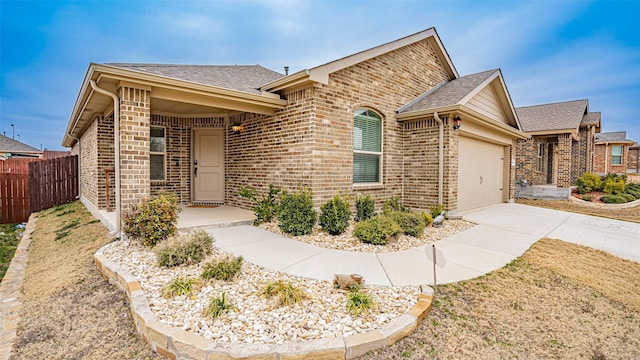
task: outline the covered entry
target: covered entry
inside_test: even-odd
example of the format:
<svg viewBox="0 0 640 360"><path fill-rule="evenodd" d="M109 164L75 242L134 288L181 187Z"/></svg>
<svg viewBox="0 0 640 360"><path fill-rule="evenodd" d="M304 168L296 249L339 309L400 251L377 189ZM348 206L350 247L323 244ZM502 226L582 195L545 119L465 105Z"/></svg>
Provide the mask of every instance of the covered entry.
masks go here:
<svg viewBox="0 0 640 360"><path fill-rule="evenodd" d="M464 136L459 136L458 203L458 210L463 211L471 209L500 203L504 201L505 167L505 148L504 146Z"/></svg>

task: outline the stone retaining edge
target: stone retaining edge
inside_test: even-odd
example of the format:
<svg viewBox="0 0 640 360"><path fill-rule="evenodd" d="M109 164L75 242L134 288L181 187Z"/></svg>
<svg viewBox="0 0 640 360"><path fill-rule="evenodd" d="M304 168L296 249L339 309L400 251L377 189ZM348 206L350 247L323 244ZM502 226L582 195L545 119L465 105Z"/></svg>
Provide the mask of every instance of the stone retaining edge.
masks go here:
<svg viewBox="0 0 640 360"><path fill-rule="evenodd" d="M379 329L364 333L340 337L288 342L283 344L245 344L239 345L218 344L199 335L161 323L152 312L138 280L122 267L104 256L102 247L94 255L95 265L102 275L111 283L116 285L125 292L130 301L131 314L137 331L155 352L171 359L199 359L208 360L212 359L229 360L235 359L256 360L318 360L351 359L364 354L370 351L390 346L413 332L427 315L432 307L433 291L429 286L422 286L416 303L408 313L392 320Z"/></svg>
<svg viewBox="0 0 640 360"><path fill-rule="evenodd" d="M623 209L633 208L639 206L640 206L640 199L635 200L627 203L617 204L607 204L595 203L578 199L572 196L569 198L572 202L590 207L596 208Z"/></svg>
<svg viewBox="0 0 640 360"><path fill-rule="evenodd" d="M20 241L4 277L0 283L0 359L9 359L16 336L16 332L20 317L21 299L23 294L22 287L24 277L24 273L28 262L28 251L31 241L31 234L35 229L38 213L32 213L29 218L24 231L22 239Z"/></svg>

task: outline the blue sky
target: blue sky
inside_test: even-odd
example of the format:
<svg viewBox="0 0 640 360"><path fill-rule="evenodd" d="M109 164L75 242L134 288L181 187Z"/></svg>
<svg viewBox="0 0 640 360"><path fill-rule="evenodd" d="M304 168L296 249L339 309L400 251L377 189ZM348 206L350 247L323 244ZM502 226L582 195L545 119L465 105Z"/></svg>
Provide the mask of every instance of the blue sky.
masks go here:
<svg viewBox="0 0 640 360"><path fill-rule="evenodd" d="M191 64L258 64L280 72L286 64L293 72L325 63L431 27L436 28L459 73L463 75L501 67L514 104L521 106L588 98L591 111L602 111L604 132L627 130L628 139L640 140L640 1L381 1L373 0L351 1L242 1L16 1L0 0L1 23L0 84L0 131L13 136L11 124L15 125L16 138L35 147L58 149L83 78L90 62L135 62Z"/></svg>

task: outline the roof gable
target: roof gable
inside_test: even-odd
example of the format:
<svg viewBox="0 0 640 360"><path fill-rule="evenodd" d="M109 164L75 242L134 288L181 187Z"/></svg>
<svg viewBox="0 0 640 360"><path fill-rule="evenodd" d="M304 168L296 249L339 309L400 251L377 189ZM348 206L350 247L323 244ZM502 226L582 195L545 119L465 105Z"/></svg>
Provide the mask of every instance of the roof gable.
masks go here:
<svg viewBox="0 0 640 360"><path fill-rule="evenodd" d="M359 52L340 59L286 76L265 85L260 89L267 91L277 91L307 83L314 83L328 84L330 74L376 57L396 50L408 45L416 43L425 40L429 41L442 63L448 76L453 79L458 78L459 76L434 27L425 30L364 51Z"/></svg>
<svg viewBox="0 0 640 360"><path fill-rule="evenodd" d="M578 129L588 111L588 100L583 99L571 101L515 108L522 126L522 130L526 132Z"/></svg>
<svg viewBox="0 0 640 360"><path fill-rule="evenodd" d="M437 112L463 108L467 111L474 112L494 121L519 129L520 127L511 99L499 69L494 69L461 77L453 80L442 83L432 89L398 110L401 117L410 117L412 113L420 114Z"/></svg>
<svg viewBox="0 0 640 360"><path fill-rule="evenodd" d="M42 152L38 149L29 145L25 144L21 142L3 135L0 135L0 152L27 152L31 153L35 152L39 153Z"/></svg>

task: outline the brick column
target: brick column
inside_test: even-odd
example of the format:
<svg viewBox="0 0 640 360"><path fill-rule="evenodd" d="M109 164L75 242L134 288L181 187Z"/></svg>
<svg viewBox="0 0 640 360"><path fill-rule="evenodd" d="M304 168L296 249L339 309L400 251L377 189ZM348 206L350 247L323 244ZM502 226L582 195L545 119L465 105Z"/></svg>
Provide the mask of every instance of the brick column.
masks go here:
<svg viewBox="0 0 640 360"><path fill-rule="evenodd" d="M150 195L150 162L149 158L150 146L150 89L140 85L120 84L118 91L118 96L120 100L120 148L121 196L122 212L127 211L131 205L137 204L139 200Z"/></svg>
<svg viewBox="0 0 640 360"><path fill-rule="evenodd" d="M571 185L571 183L572 155L571 157L572 143L571 134L562 134L558 136L558 155L557 159L558 163L558 173L557 186L563 188L569 188Z"/></svg>

